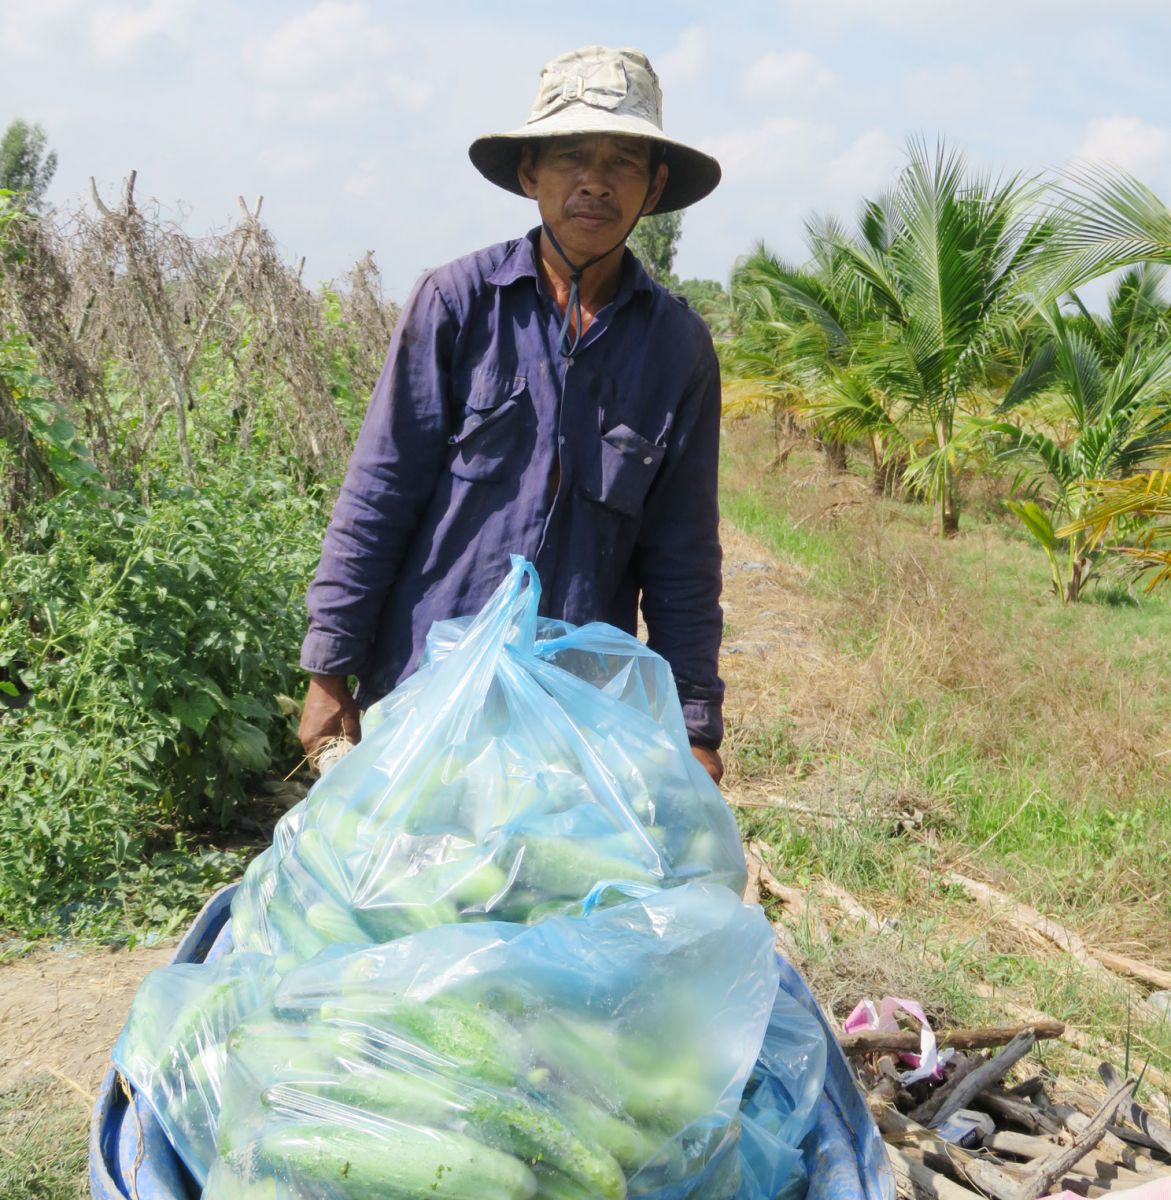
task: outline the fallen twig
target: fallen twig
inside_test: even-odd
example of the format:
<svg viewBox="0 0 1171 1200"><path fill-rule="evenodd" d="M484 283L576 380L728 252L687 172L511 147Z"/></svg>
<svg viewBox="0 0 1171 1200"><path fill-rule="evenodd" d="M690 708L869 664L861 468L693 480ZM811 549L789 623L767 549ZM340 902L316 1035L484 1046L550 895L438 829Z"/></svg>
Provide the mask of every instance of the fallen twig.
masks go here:
<svg viewBox="0 0 1171 1200"><path fill-rule="evenodd" d="M1131 1098L1123 1106L1123 1110L1130 1121L1139 1130L1159 1149L1171 1156L1171 1128L1151 1115L1141 1104ZM1121 1075L1111 1064L1103 1063L1099 1066L1099 1074L1108 1087L1118 1090L1124 1082Z"/></svg>
<svg viewBox="0 0 1171 1200"><path fill-rule="evenodd" d="M897 1147L888 1145L887 1152L896 1175L916 1196L925 1197L929 1200L977 1200L980 1194L954 1182L946 1176L929 1168L919 1159Z"/></svg>
<svg viewBox="0 0 1171 1200"><path fill-rule="evenodd" d="M1171 990L1171 972L1154 967L1129 957L1109 951L1101 950L1093 950L1094 956L1110 969L1118 973L1136 978L1158 989Z"/></svg>
<svg viewBox="0 0 1171 1200"><path fill-rule="evenodd" d="M1041 1132L1053 1135L1060 1134L1065 1126L1055 1115L1045 1109L1038 1107L1026 1100L996 1088L988 1088L972 1100L973 1106L987 1109L991 1112L1022 1126L1031 1133ZM1039 1100L1044 1093L1038 1095Z"/></svg>
<svg viewBox="0 0 1171 1200"><path fill-rule="evenodd" d="M1036 933L1068 953L1090 971L1116 984L1121 981L1104 960L1093 953L1078 934L1027 905L1018 902L988 885L950 870L944 877L946 882L959 887L994 915L1002 916L1019 929ZM1139 1002L1144 1011L1151 1008L1144 1001Z"/></svg>
<svg viewBox="0 0 1171 1200"><path fill-rule="evenodd" d="M1036 1037L1031 1027L1016 1036L999 1052L951 1086L946 1083L910 1115L927 1126L936 1126L988 1087L998 1082L1019 1061L1031 1052L1036 1042Z"/></svg>
<svg viewBox="0 0 1171 1200"><path fill-rule="evenodd" d="M1127 1080L1121 1087L1113 1091L1082 1131L1074 1139L1071 1145L1060 1150L1047 1159L1041 1160L1025 1175L1013 1200L1034 1200L1049 1193L1057 1182L1091 1151L1103 1137L1118 1108L1130 1098L1135 1086L1135 1080Z"/></svg>
<svg viewBox="0 0 1171 1200"><path fill-rule="evenodd" d="M1051 1020L1027 1025L979 1027L947 1030L936 1034L939 1047L951 1047L961 1050L984 1049L1006 1045L1015 1037L1030 1029L1038 1040L1060 1038L1066 1026L1061 1022ZM902 1031L891 1033L864 1031L858 1033L838 1035L839 1044L846 1055L855 1056L875 1052L882 1053L919 1052L921 1035L916 1031Z"/></svg>

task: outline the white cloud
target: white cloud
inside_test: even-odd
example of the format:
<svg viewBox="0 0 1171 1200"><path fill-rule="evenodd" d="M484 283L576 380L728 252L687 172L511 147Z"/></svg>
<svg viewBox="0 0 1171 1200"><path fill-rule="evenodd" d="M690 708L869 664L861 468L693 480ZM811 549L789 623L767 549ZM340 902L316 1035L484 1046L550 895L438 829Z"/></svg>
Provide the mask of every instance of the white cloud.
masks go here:
<svg viewBox="0 0 1171 1200"><path fill-rule="evenodd" d="M832 152L836 134L834 127L823 123L796 118L772 118L753 128L735 130L705 141L704 149L716 157L721 164L726 178L734 182L761 182L777 180L796 173L803 175L825 161Z"/></svg>
<svg viewBox="0 0 1171 1200"><path fill-rule="evenodd" d="M187 44L193 0L150 0L146 4L122 3L101 4L93 13L89 25L95 53L100 60L119 61L130 57L142 44L158 38L165 39L180 47Z"/></svg>
<svg viewBox="0 0 1171 1200"><path fill-rule="evenodd" d="M800 50L784 52L767 54L757 60L747 69L741 81L741 92L748 97L755 99L786 99L813 96L839 83L839 76L812 53Z"/></svg>
<svg viewBox="0 0 1171 1200"><path fill-rule="evenodd" d="M318 165L322 155L317 147L300 143L291 142L267 146L260 153L259 162L265 170L277 175L294 176L310 171Z"/></svg>
<svg viewBox="0 0 1171 1200"><path fill-rule="evenodd" d="M873 129L864 133L826 165L826 182L835 193L844 197L870 196L891 186L905 159L901 145L882 129Z"/></svg>
<svg viewBox="0 0 1171 1200"><path fill-rule="evenodd" d="M338 124L367 117L378 111L383 97L407 107L416 107L426 95L426 87L396 73L393 61L394 42L387 30L373 18L368 5L360 0L322 0L251 43L246 56L258 80L257 105L262 118L277 121L301 120L315 124Z"/></svg>
<svg viewBox="0 0 1171 1200"><path fill-rule="evenodd" d="M952 61L919 68L908 73L898 85L910 112L916 120L938 129L944 122L973 118L986 122L994 115L1017 120L1028 103L1034 89L1034 78L1030 69L1018 63L974 64Z"/></svg>
<svg viewBox="0 0 1171 1200"><path fill-rule="evenodd" d="M692 26L682 32L674 47L652 64L663 84L664 90L694 81L700 77L708 63L708 34L701 26Z"/></svg>
<svg viewBox="0 0 1171 1200"><path fill-rule="evenodd" d="M1136 117L1113 116L1091 120L1075 156L1080 159L1107 163L1118 166L1140 177L1166 176L1171 156L1171 130L1148 123Z"/></svg>
<svg viewBox="0 0 1171 1200"><path fill-rule="evenodd" d="M345 194L356 197L365 198L376 194L382 189L387 175L383 162L377 157L371 156L360 161L355 168L343 181L342 189Z"/></svg>
<svg viewBox="0 0 1171 1200"><path fill-rule="evenodd" d="M83 0L43 0L34 6L10 4L0 7L0 43L3 47L7 70L11 68L14 59L41 59L60 52L62 44L75 30L87 10Z"/></svg>
<svg viewBox="0 0 1171 1200"><path fill-rule="evenodd" d="M782 8L803 24L842 30L868 25L884 26L905 35L953 31L970 35L976 21L986 27L1005 23L1019 33L1022 29L1051 31L1057 24L1070 28L1080 19L1099 19L1103 11L1099 0L984 0L976 10L968 0L823 0L811 6L805 0L782 0ZM1112 0L1111 19L1127 14L1159 19L1168 16L1165 0Z"/></svg>
<svg viewBox="0 0 1171 1200"><path fill-rule="evenodd" d="M322 0L311 8L290 19L255 43L253 52L258 74L262 82L276 86L289 86L308 81L319 83L329 78L334 72L368 62L372 56L386 53L390 48L390 38L384 30L370 21L366 3L341 0Z"/></svg>

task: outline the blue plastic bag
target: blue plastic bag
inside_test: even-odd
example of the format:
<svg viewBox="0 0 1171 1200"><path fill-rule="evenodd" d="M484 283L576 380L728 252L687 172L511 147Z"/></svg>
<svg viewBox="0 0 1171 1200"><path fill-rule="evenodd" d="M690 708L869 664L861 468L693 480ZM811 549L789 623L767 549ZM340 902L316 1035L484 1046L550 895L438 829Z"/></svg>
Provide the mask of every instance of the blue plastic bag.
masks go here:
<svg viewBox="0 0 1171 1200"><path fill-rule="evenodd" d="M256 954L229 954L214 962L173 964L151 971L139 988L128 1020L113 1049L113 1063L149 1103L175 1150L201 1185L216 1155L215 1143L229 1036L242 1020L266 1002L277 982L271 959Z"/></svg>
<svg viewBox="0 0 1171 1200"><path fill-rule="evenodd" d="M791 1012L777 1008L778 971L771 928L760 910L716 884L691 883L574 917L551 917L531 927L495 922L446 926L378 946L330 951L286 974L268 1006L241 1024L231 1038L217 1163L204 1194L229 1197L264 1185L280 1196L337 1198L386 1194L471 1200L588 1197L598 1200L731 1200L741 1183L740 1102L770 1020L797 1046L815 1023L793 1003ZM800 1141L812 1120L807 1106L790 1132ZM814 1061L806 1085L815 1097L822 1083Z"/></svg>
<svg viewBox="0 0 1171 1200"><path fill-rule="evenodd" d="M514 557L512 570L483 611L471 620L442 622L433 629L421 669L365 715L363 739L282 822L273 848L250 866L232 907L234 935L238 947L276 956L281 971L338 942L383 942L439 925L478 920L532 921L552 912L573 912L596 882L606 879L633 880L660 887L705 877L739 892L745 881L743 852L734 819L713 783L691 754L670 667L639 641L607 625L574 626L537 619L539 584L531 566Z"/></svg>

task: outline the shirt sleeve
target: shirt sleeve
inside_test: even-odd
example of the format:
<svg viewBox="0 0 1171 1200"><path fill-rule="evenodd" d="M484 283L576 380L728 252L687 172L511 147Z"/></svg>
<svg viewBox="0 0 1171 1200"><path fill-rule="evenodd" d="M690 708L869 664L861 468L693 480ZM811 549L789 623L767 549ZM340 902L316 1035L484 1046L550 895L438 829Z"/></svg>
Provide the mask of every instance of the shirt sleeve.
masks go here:
<svg viewBox="0 0 1171 1200"><path fill-rule="evenodd" d="M717 485L721 394L718 362L708 337L705 346L676 418L680 441L673 463L668 459L668 472L653 488L645 508L636 550L637 575L650 647L667 659L674 674L691 743L717 749L723 737L722 703L725 688L718 674L718 658L724 618L719 603L722 582Z"/></svg>
<svg viewBox="0 0 1171 1200"><path fill-rule="evenodd" d="M320 562L307 594L309 629L301 650L301 665L311 672L338 675L361 674L372 647L383 604L444 465L450 428L447 399L454 321L431 275L420 280L398 319L385 366L373 393L324 540Z"/></svg>

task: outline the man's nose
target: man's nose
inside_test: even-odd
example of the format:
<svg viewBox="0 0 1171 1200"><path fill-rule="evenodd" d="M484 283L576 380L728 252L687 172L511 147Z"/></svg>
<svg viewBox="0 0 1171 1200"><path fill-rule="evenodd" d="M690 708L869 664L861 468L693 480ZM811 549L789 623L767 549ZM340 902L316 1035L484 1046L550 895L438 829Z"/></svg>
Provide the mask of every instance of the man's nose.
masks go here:
<svg viewBox="0 0 1171 1200"><path fill-rule="evenodd" d="M604 168L604 164L594 157L583 163L578 182L578 189L581 193L593 196L608 196L611 190L611 185L608 174Z"/></svg>

